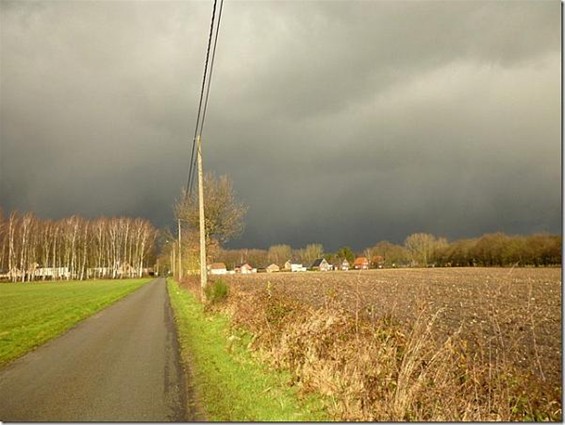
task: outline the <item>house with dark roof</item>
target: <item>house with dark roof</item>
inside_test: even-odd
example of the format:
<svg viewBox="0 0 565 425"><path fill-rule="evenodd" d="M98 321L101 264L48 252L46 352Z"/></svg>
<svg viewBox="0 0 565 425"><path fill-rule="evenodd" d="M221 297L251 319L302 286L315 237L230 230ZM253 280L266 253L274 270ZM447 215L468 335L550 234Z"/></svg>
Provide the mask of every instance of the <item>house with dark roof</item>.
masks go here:
<svg viewBox="0 0 565 425"><path fill-rule="evenodd" d="M310 268L313 270L324 271L328 271L333 269L333 266L324 258L319 258L314 261Z"/></svg>

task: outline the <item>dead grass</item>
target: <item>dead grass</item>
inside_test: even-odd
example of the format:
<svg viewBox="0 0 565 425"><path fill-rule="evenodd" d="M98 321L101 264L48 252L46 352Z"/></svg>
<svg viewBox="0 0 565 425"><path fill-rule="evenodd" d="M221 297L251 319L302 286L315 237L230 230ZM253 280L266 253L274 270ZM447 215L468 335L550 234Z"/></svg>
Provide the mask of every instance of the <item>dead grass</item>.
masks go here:
<svg viewBox="0 0 565 425"><path fill-rule="evenodd" d="M231 315L232 326L244 328L254 335L250 347L265 361L277 368L290 371L292 378L290 384L298 386L303 393L316 392L323 394L334 419L342 421L485 421L562 420L561 383L547 380L543 373L544 361L536 344L536 311L530 303L529 315L516 329L527 325L535 343L532 347L538 370L529 370L516 363L513 343L523 342L506 334L508 327L504 322L505 318L495 306L488 310L489 314L479 317L471 333L465 321L447 331L443 322L449 305L440 307L424 300L414 305L409 319L396 313L395 308L384 314L367 314L366 288L352 282L348 296L352 303L346 306L336 285L324 286L324 296L315 303L305 302L282 286L269 283L265 275L261 284L258 276L253 288L233 284L227 302L221 307Z"/></svg>

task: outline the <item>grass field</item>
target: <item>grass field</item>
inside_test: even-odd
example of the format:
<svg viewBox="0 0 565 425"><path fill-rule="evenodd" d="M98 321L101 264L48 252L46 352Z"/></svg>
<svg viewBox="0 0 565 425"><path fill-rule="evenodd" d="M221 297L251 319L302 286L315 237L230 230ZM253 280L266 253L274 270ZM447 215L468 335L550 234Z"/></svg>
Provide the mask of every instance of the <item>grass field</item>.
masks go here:
<svg viewBox="0 0 565 425"><path fill-rule="evenodd" d="M90 316L127 295L149 281L149 279L137 279L133 280L108 280L72 282L28 283L4 283L0 285L0 366L4 365L68 330L80 321Z"/></svg>
<svg viewBox="0 0 565 425"><path fill-rule="evenodd" d="M484 421L562 420L562 371L561 268L440 268L435 269L413 269L235 275L221 277L230 285L230 294L224 306L233 327L244 329L254 335L251 347L273 368L290 371L292 384L306 394L312 392L320 393L333 401L328 408L334 419L373 421ZM183 284L196 291L198 283L187 281Z"/></svg>
<svg viewBox="0 0 565 425"><path fill-rule="evenodd" d="M232 329L226 315L210 312L205 312L203 307L192 293L180 288L176 282L168 280L168 290L174 312L184 364L191 371L190 378L192 386L196 389L196 400L202 415L211 421L321 421L329 419L318 397L313 397L298 399L297 389L288 387L289 375L266 367L256 360L247 349L251 335Z"/></svg>

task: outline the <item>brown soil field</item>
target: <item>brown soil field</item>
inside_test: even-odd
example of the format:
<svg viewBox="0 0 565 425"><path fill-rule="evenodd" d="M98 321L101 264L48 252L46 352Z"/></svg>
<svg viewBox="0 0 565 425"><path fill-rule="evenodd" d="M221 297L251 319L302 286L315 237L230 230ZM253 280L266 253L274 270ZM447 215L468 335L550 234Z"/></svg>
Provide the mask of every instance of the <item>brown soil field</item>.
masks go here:
<svg viewBox="0 0 565 425"><path fill-rule="evenodd" d="M435 337L442 339L457 332L479 350L487 350L505 355L508 360L552 386L561 388L562 376L562 282L561 268L429 268L425 269L389 269L337 272L276 273L270 274L230 275L221 277L235 290L249 292L265 290L267 285L278 292L315 307L329 304L341 306L366 320L389 317L400 322L411 322L420 314L438 315Z"/></svg>

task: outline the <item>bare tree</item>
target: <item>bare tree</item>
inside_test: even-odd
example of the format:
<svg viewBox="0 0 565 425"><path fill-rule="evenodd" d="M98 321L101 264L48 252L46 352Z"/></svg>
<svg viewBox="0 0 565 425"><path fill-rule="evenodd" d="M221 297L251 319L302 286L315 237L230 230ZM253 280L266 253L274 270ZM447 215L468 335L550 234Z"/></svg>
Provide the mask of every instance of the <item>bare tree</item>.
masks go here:
<svg viewBox="0 0 565 425"><path fill-rule="evenodd" d="M7 224L4 219L2 210L0 207L0 271L4 271L6 267L6 257L8 241L7 234Z"/></svg>
<svg viewBox="0 0 565 425"><path fill-rule="evenodd" d="M412 259L414 263L426 266L431 255L433 247L433 243L434 239L433 235L428 234L424 233L416 233L409 236L405 239L405 246L411 254Z"/></svg>
<svg viewBox="0 0 565 425"><path fill-rule="evenodd" d="M208 257L214 257L223 244L242 233L244 226L243 219L247 211L247 207L237 199L231 180L226 176L217 177L211 173L207 173L204 177L205 232ZM195 193L187 195L183 192L181 198L175 205L175 217L188 226L188 233L193 234L199 232L199 220L198 199ZM187 235L187 240L196 240L195 238ZM186 233L182 233L184 238Z"/></svg>
<svg viewBox="0 0 565 425"><path fill-rule="evenodd" d="M32 213L26 213L22 218L20 227L21 231L20 236L21 245L20 254L20 261L21 281L24 282L27 276L29 280L29 272L31 260L30 257L31 257L30 252L34 247L31 241L32 228L33 224L34 218Z"/></svg>
<svg viewBox="0 0 565 425"><path fill-rule="evenodd" d="M321 244L315 243L317 244L308 244L305 248L302 261L303 260L308 266L311 264L317 259L321 258L323 255L324 250L323 249L323 245Z"/></svg>
<svg viewBox="0 0 565 425"><path fill-rule="evenodd" d="M270 247L268 251L268 261L276 264L282 266L285 262L291 258L292 254L292 248L288 245L279 244L281 245L275 245Z"/></svg>

